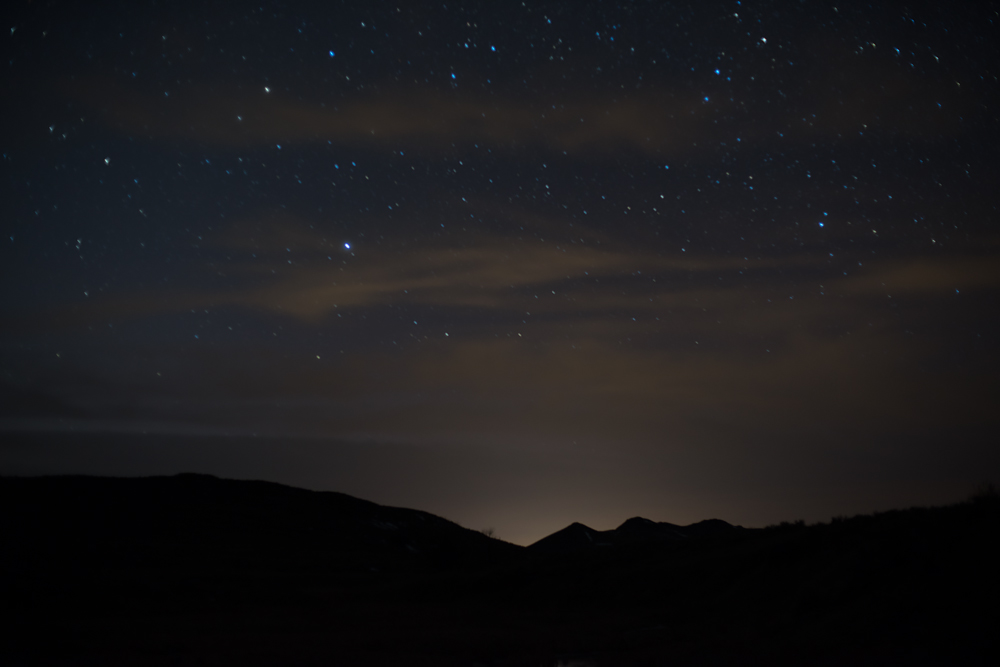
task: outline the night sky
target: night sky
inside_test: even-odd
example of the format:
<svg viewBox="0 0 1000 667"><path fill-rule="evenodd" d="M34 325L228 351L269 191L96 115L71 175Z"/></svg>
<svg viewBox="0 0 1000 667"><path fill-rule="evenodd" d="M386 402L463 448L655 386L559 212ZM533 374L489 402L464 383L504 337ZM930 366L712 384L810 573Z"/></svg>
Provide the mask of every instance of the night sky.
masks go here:
<svg viewBox="0 0 1000 667"><path fill-rule="evenodd" d="M577 520L605 530L634 515L681 524L714 517L749 526L961 500L985 480L1000 480L997 297L1000 291L999 170L1000 15L997 3L638 2L36 2L19 2L3 24L0 388L0 474L170 474L187 471L266 479L422 509L515 542L528 543Z"/></svg>

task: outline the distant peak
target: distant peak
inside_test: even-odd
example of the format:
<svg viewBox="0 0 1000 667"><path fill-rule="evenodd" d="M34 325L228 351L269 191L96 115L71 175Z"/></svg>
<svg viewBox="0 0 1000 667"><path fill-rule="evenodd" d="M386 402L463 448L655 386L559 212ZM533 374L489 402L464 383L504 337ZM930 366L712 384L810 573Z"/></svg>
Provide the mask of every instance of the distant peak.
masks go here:
<svg viewBox="0 0 1000 667"><path fill-rule="evenodd" d="M696 526L700 526L709 527L709 526L723 528L728 527L732 527L732 524L720 519L707 519L689 525L688 528Z"/></svg>
<svg viewBox="0 0 1000 667"><path fill-rule="evenodd" d="M562 530L584 530L590 532L594 532L594 530L587 526L583 524L578 522L574 522Z"/></svg>
<svg viewBox="0 0 1000 667"><path fill-rule="evenodd" d="M574 522L568 526L532 544L529 548L533 548L537 551L570 551L585 547L589 547L595 543L595 537L600 536L599 532L579 522Z"/></svg>

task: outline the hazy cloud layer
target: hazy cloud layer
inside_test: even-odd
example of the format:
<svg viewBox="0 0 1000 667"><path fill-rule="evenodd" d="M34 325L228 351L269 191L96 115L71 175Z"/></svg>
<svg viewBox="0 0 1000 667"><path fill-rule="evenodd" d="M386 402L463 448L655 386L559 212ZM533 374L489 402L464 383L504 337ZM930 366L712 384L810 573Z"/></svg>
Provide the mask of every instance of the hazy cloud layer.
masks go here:
<svg viewBox="0 0 1000 667"><path fill-rule="evenodd" d="M330 236L299 220L237 222L206 242L218 252L254 254L256 259L228 264L232 288L114 294L88 300L56 316L71 329L106 321L121 329L173 313L232 311L283 318L286 325L276 341L238 342L198 351L175 348L156 352L172 360L151 399L140 401L115 392L71 405L73 413L154 423L161 419L187 423L195 433L214 428L411 441L543 437L650 443L667 437L793 432L804 429L870 430L902 421L917 429L976 415L986 407L965 388L943 376L930 394L920 368L941 354L932 338L907 334L928 329L924 308L963 293L992 294L1000 287L1000 262L992 255L856 262L806 254L765 259L719 256L671 257L619 243L560 243L513 237L482 236L465 247L409 243L389 237L349 253ZM369 338L367 322L383 318L401 321L399 334ZM293 332L306 342L294 356L281 352L280 341ZM886 318L885 300L901 303L897 318Z"/></svg>
<svg viewBox="0 0 1000 667"><path fill-rule="evenodd" d="M454 144L484 143L503 150L535 144L556 151L606 151L626 149L676 158L703 152L706 142L740 142L744 146L783 137L799 141L834 135L855 139L880 127L918 138L951 132L953 118L967 111L968 102L959 84L903 75L888 61L862 62L859 52L831 46L812 69L812 75L792 100L778 87L763 83L774 103L761 102L760 90L748 90L746 97L720 97L716 79L707 78L695 89L654 82L614 95L549 94L518 100L475 92L474 88L443 92L424 85L390 82L361 93L346 81L332 84L327 102L319 98L305 99L277 85L233 86L203 82L177 86L171 91L155 93L121 85L108 79L88 79L66 85L70 95L102 114L107 122L124 133L157 140L182 138L216 146L247 148L264 145L328 142L400 147L432 152L449 151ZM759 112L768 113L762 123Z"/></svg>
<svg viewBox="0 0 1000 667"><path fill-rule="evenodd" d="M562 313L585 321L605 311L652 313L668 308L719 307L731 310L745 304L766 302L779 294L786 298L940 296L973 289L995 290L1000 284L1000 258L990 255L869 260L860 266L848 256L838 259L804 254L765 259L724 256L673 256L620 244L542 241L533 238L482 236L463 246L403 243L390 238L347 253L339 240L288 220L268 225L256 224L251 235L239 224L214 239L222 250L254 251L254 261L229 261L227 274L251 285L222 291L202 290L188 294L168 291L131 298L126 293L103 299L103 303L75 308L77 320L89 312L127 316L193 308L236 306L281 313L304 322L318 322L339 310L391 304L428 305L455 308L495 309L499 312L534 311L537 315ZM812 270L816 280L804 283L801 271ZM782 278L782 272L795 269L795 278ZM835 298L822 308L838 309Z"/></svg>

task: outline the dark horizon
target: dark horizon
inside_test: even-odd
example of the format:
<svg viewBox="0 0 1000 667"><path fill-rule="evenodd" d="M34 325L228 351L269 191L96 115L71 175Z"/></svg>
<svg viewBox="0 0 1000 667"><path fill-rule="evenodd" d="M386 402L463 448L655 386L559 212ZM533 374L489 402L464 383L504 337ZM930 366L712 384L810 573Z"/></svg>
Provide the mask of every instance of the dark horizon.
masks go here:
<svg viewBox="0 0 1000 667"><path fill-rule="evenodd" d="M677 524L715 517L748 526L957 502L1000 475L997 310L1000 270L996 167L998 83L995 6L745 4L718 4L482 3L258 4L241 12L197 3L137 4L112 12L61 2L19 5L2 33L8 118L2 133L4 235L0 244L0 474L207 474L264 479L424 510L522 544L577 521L601 530L636 515Z"/></svg>
<svg viewBox="0 0 1000 667"><path fill-rule="evenodd" d="M0 555L0 617L8 630L0 640L4 664L86 664L309 665L478 665L732 665L994 664L999 648L993 606L1000 584L995 569L1000 495L987 487L963 503L850 517L808 526L798 521L750 531L715 519L684 527L635 518L607 532L575 523L527 547L516 546L418 510L386 507L340 494L311 492L269 482L228 480L186 473L168 477L0 477L0 532L8 539Z"/></svg>
<svg viewBox="0 0 1000 667"><path fill-rule="evenodd" d="M812 497L807 504L772 503L763 509L757 504L740 503L738 473L727 471L729 480L737 483L735 490L717 490L716 512L700 513L708 505L640 503L624 489L620 489L618 507L601 507L600 501L547 489L545 476L536 474L525 482L523 460L517 470L511 470L512 458L496 447L473 457L460 446L437 446L431 458L417 446L366 442L331 442L321 438L301 439L243 438L221 435L182 438L150 434L64 433L62 438L50 432L21 433L9 439L3 448L3 475L23 477L74 475L129 478L170 476L185 473L208 474L224 479L269 481L313 491L334 491L382 505L426 511L473 530L490 530L496 538L524 547L577 522L599 531L612 530L634 517L684 526L715 518L747 528L759 528L798 521L814 524L841 518L916 507L944 506L965 501L991 483L985 478L977 483L902 488L894 496L886 493L884 484L858 492L848 501ZM565 483L582 487L598 483L605 468L595 469L593 465L574 468ZM517 497L500 505L487 504L491 497L503 497L504 486L517 478L522 484ZM461 485L449 480L448 469L469 469L474 473ZM301 461L310 461L320 466L313 470L304 470Z"/></svg>

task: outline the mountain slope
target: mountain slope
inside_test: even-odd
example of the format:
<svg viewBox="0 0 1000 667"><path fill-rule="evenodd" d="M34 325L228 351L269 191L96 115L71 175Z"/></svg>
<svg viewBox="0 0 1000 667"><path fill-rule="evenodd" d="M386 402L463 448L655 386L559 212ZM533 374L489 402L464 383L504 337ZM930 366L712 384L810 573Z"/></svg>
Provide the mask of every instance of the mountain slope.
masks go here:
<svg viewBox="0 0 1000 667"><path fill-rule="evenodd" d="M567 554L583 550L606 548L629 545L680 541L711 536L719 536L745 530L741 527L732 525L724 521L716 519L705 520L688 526L680 526L664 522L656 522L640 517L632 517L615 529L604 531L597 531L579 523L574 523L563 529L543 538L528 546L527 549L534 554Z"/></svg>
<svg viewBox="0 0 1000 667"><path fill-rule="evenodd" d="M385 507L340 494L310 492L274 484L184 475L169 478L109 479L74 477L0 480L0 658L0 664L77 665L295 665L554 665L578 659L599 665L825 665L850 664L984 665L1000 663L997 600L1000 594L1000 501L995 494L947 507L908 509L805 526L800 523L746 530L713 520L680 527L634 517L610 532L573 524L527 548L505 544L423 512Z"/></svg>
<svg viewBox="0 0 1000 667"><path fill-rule="evenodd" d="M11 567L85 570L91 567L107 570L163 568L207 571L236 569L359 572L481 566L521 548L488 537L431 514L416 510L386 507L338 493L306 491L269 482L225 480L206 475L184 474L171 477L134 478L62 477L0 479L0 530L7 540L3 560Z"/></svg>

